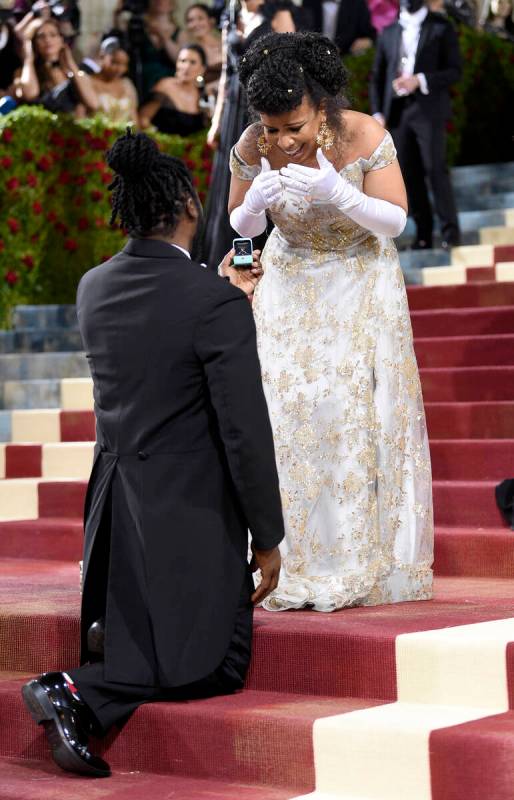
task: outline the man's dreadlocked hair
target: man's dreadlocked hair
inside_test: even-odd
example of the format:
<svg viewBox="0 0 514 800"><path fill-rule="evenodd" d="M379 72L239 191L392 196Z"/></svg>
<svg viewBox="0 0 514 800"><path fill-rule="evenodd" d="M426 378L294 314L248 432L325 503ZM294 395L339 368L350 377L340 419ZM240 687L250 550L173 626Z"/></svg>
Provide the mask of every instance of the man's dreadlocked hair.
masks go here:
<svg viewBox="0 0 514 800"><path fill-rule="evenodd" d="M113 190L111 225L119 218L122 227L128 230L131 235L143 237L157 230L163 232L172 233L175 229L188 197L197 198L189 170L180 159L161 153L153 139L141 133L134 134L128 127L126 134L116 140L106 157L107 163L116 175L109 188Z"/></svg>
<svg viewBox="0 0 514 800"><path fill-rule="evenodd" d="M317 110L323 104L330 126L341 130L340 110L349 106L343 93L347 83L347 73L336 45L327 37L314 33L272 33L258 39L247 51L240 63L240 79L247 93L249 104L254 111L271 115L292 111L301 104L303 97L307 96Z"/></svg>

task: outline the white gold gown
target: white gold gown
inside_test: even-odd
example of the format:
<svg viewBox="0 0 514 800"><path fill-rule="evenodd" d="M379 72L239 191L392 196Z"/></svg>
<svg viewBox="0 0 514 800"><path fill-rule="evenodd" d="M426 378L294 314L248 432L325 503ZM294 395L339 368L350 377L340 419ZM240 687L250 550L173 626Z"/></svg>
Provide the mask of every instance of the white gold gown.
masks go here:
<svg viewBox="0 0 514 800"><path fill-rule="evenodd" d="M427 599L432 596L433 525L430 460L423 404L404 282L395 246L391 238L366 231L332 206L309 203L288 191L269 211L275 227L262 253L264 275L255 292L254 309L263 379L273 430L287 536L281 546L283 565L279 588L263 602L268 610L284 610L308 606L323 612L345 607ZM364 173L388 166L397 156L388 132L369 159L361 158L340 170L343 177L362 190ZM234 148L231 159L231 171L242 180L252 180L261 168L246 165Z"/></svg>

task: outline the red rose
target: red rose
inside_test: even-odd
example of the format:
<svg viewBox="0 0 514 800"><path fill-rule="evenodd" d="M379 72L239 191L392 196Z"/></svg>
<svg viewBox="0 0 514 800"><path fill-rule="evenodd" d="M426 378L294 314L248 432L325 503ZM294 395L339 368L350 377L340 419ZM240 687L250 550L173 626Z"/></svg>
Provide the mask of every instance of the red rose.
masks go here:
<svg viewBox="0 0 514 800"><path fill-rule="evenodd" d="M202 165L203 169L209 172L211 171L212 167L212 163L211 159L205 159L202 161Z"/></svg>
<svg viewBox="0 0 514 800"><path fill-rule="evenodd" d="M81 207L83 204L83 199L81 196L77 196L74 200L74 203L75 207Z"/></svg>
<svg viewBox="0 0 514 800"><path fill-rule="evenodd" d="M7 128L3 131L2 136L2 140L7 143L11 142L13 138L13 133L12 129L8 128Z"/></svg>
<svg viewBox="0 0 514 800"><path fill-rule="evenodd" d="M34 234L30 237L30 241L33 243L35 243L39 240L40 236L38 233Z"/></svg>
<svg viewBox="0 0 514 800"><path fill-rule="evenodd" d="M78 245L76 241L75 240L70 238L71 239L66 239L64 243L64 248L70 252L74 252L78 249Z"/></svg>
<svg viewBox="0 0 514 800"><path fill-rule="evenodd" d="M35 201L32 205L32 209L34 213L34 214L38 215L42 213L43 212L43 208L42 204L38 201Z"/></svg>
<svg viewBox="0 0 514 800"><path fill-rule="evenodd" d="M29 149L25 149L23 152L23 157L26 162L29 162L34 160L34 155L33 151Z"/></svg>
<svg viewBox="0 0 514 800"><path fill-rule="evenodd" d="M58 183L61 185L65 185L71 182L71 174L68 170L63 170L59 175L58 179Z"/></svg>
<svg viewBox="0 0 514 800"><path fill-rule="evenodd" d="M46 216L48 222L55 222L57 219L57 215L55 211L52 210L48 212Z"/></svg>
<svg viewBox="0 0 514 800"><path fill-rule="evenodd" d="M103 193L99 190L95 189L91 191L90 196L92 200L96 202L100 201L103 197Z"/></svg>
<svg viewBox="0 0 514 800"><path fill-rule="evenodd" d="M79 185L84 185L87 181L86 177L82 175L80 175L75 178L75 184L81 186Z"/></svg>
<svg viewBox="0 0 514 800"><path fill-rule="evenodd" d="M66 140L66 146L69 148L75 148L80 146L80 141L78 138L74 137L68 137Z"/></svg>
<svg viewBox="0 0 514 800"><path fill-rule="evenodd" d="M8 156L4 156L0 161L1 166L6 169L8 169L12 166L13 162L12 158Z"/></svg>
<svg viewBox="0 0 514 800"><path fill-rule="evenodd" d="M6 181L6 187L9 191L13 191L20 187L20 183L19 179L13 176L14 177L12 177Z"/></svg>
<svg viewBox="0 0 514 800"><path fill-rule="evenodd" d="M39 169L44 172L48 171L51 167L52 165L52 161L47 155L43 155L36 163L38 168Z"/></svg>
<svg viewBox="0 0 514 800"><path fill-rule="evenodd" d="M203 204L205 202L206 198L206 192L202 190L201 189L198 193L199 198L201 203Z"/></svg>
<svg viewBox="0 0 514 800"><path fill-rule="evenodd" d="M37 178L34 174L30 173L27 176L26 181L27 185L28 185L33 188L37 185Z"/></svg>
<svg viewBox="0 0 514 800"><path fill-rule="evenodd" d="M193 179L192 181L194 186L197 187L199 184L199 179L197 175L193 175Z"/></svg>
<svg viewBox="0 0 514 800"><path fill-rule="evenodd" d="M105 138L109 138L112 136L113 132L111 129L105 129L103 132L104 139Z"/></svg>
<svg viewBox="0 0 514 800"><path fill-rule="evenodd" d="M21 226L20 222L16 219L10 216L7 220L7 224L10 230L13 234L17 233L21 228Z"/></svg>
<svg viewBox="0 0 514 800"><path fill-rule="evenodd" d="M34 266L34 259L32 255L28 254L24 256L23 256L21 260L24 265L30 270L32 270Z"/></svg>
<svg viewBox="0 0 514 800"><path fill-rule="evenodd" d="M59 147L63 147L66 142L65 138L57 131L53 131L49 137L49 142L54 145Z"/></svg>
<svg viewBox="0 0 514 800"><path fill-rule="evenodd" d="M83 231L89 228L89 220L85 217L79 217L77 225L79 230Z"/></svg>
<svg viewBox="0 0 514 800"><path fill-rule="evenodd" d="M0 252L2 252L3 251L5 246L3 240L0 240Z"/></svg>
<svg viewBox="0 0 514 800"><path fill-rule="evenodd" d="M19 278L18 274L14 271L10 270L5 273L5 280L10 286L14 285L18 282Z"/></svg>
<svg viewBox="0 0 514 800"><path fill-rule="evenodd" d="M48 195L55 195L56 191L55 186L49 186L46 191Z"/></svg>
<svg viewBox="0 0 514 800"><path fill-rule="evenodd" d="M195 167L195 162L190 159L186 159L185 162L185 163L188 168L188 169L193 170Z"/></svg>
<svg viewBox="0 0 514 800"><path fill-rule="evenodd" d="M103 173L101 177L102 183L106 185L111 183L112 179L113 179L111 174L107 173Z"/></svg>
<svg viewBox="0 0 514 800"><path fill-rule="evenodd" d="M55 230L64 235L68 233L69 229L67 225L61 221L58 221L54 226Z"/></svg>
<svg viewBox="0 0 514 800"><path fill-rule="evenodd" d="M95 218L95 226L99 228L103 227L105 223L103 219L101 218Z"/></svg>

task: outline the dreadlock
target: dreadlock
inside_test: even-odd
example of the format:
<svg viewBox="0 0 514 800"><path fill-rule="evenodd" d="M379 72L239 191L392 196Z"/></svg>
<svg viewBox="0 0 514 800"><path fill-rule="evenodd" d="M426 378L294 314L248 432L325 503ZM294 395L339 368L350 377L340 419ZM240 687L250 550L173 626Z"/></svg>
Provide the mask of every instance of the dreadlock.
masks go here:
<svg viewBox="0 0 514 800"><path fill-rule="evenodd" d="M117 174L108 188L113 190L112 203L111 226L118 217L122 227L128 230L131 235L144 236L157 230L172 233L175 229L188 197L197 198L189 170L180 159L161 153L153 139L142 133L134 134L128 127L126 134L118 138L108 152L106 158L108 165Z"/></svg>

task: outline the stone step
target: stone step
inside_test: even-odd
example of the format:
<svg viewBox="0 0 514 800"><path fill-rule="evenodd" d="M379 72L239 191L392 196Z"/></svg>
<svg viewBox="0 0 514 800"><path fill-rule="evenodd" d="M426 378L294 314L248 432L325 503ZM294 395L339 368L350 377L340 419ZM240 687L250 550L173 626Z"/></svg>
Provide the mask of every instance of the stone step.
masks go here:
<svg viewBox="0 0 514 800"><path fill-rule="evenodd" d="M13 329L20 329L27 328L36 329L57 328L64 329L77 327L77 321L75 305L55 305L19 305L14 308L12 318Z"/></svg>
<svg viewBox="0 0 514 800"><path fill-rule="evenodd" d="M460 212L469 211L503 209L514 208L514 190L491 194L475 194L475 192L470 192L458 196L458 207Z"/></svg>
<svg viewBox="0 0 514 800"><path fill-rule="evenodd" d="M0 373L3 381L42 380L55 380L59 378L82 378L90 376L89 368L84 353L80 352L73 353L63 352L53 353L32 353L6 354L0 355Z"/></svg>
<svg viewBox="0 0 514 800"><path fill-rule="evenodd" d="M0 408L6 410L25 409L40 409L57 408L60 404L60 380L47 380L15 381L7 381L0 384Z"/></svg>
<svg viewBox="0 0 514 800"><path fill-rule="evenodd" d="M459 212L459 222L462 238L462 244L474 244L479 242L479 230L484 227L503 226L508 225L512 214L512 209L494 208L496 209L478 210ZM396 241L397 246L401 248L404 243L412 240L415 236L416 228L413 218L409 216L404 232ZM437 218L434 227L434 242L436 246L441 240L440 228Z"/></svg>
<svg viewBox="0 0 514 800"><path fill-rule="evenodd" d="M451 169L451 174L452 182L455 187L462 187L473 188L480 183L486 181L492 182L497 181L512 180L514 183L514 161L510 162L503 162L484 164L458 166Z"/></svg>
<svg viewBox="0 0 514 800"><path fill-rule="evenodd" d="M29 328L22 328L13 330L0 330L0 354L20 353L62 352L81 351L83 347L81 337L78 329L50 328L33 329Z"/></svg>

